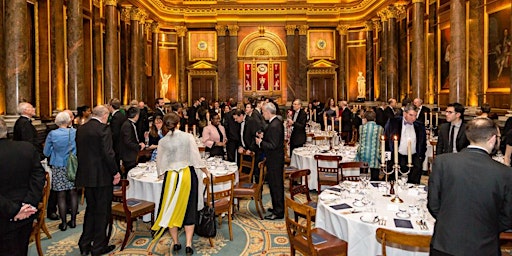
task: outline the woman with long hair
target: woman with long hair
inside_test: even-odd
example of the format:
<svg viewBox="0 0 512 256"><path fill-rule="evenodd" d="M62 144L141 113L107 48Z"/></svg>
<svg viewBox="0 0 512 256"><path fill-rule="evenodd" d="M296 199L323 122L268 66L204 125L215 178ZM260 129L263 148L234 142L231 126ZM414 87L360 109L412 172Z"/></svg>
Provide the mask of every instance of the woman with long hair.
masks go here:
<svg viewBox="0 0 512 256"><path fill-rule="evenodd" d="M162 116L157 115L153 121L148 134L147 133L148 139L148 149L153 150L150 160L151 161L155 161L156 159L157 153L157 149L159 141L164 135L164 131L166 132L167 131L163 124Z"/></svg>
<svg viewBox="0 0 512 256"><path fill-rule="evenodd" d="M179 116L174 113L168 113L163 118L163 123L168 131L159 142L157 148L158 152L156 160L159 177L164 176L162 191L158 216L152 228L156 233L153 241L157 241L168 227L174 243L174 250L177 251L182 247L178 240L178 228L184 226L186 235L186 252L188 256L193 253L192 245L192 241L198 208L202 208L204 205L202 195L199 191L203 191L204 185L197 181L202 180L202 175L199 171L199 169L208 175L205 163L201 158L200 154L193 135L183 132L176 128L180 120Z"/></svg>

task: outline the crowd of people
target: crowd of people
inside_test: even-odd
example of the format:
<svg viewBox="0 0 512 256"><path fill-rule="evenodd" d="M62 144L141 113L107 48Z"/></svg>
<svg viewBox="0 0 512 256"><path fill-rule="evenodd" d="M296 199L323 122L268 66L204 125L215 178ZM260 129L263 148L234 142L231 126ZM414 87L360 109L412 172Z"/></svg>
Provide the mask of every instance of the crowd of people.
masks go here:
<svg viewBox="0 0 512 256"><path fill-rule="evenodd" d="M358 142L355 160L368 163L373 181L382 179L381 166L398 164L404 170L410 168L408 183L420 184L427 147L427 129L433 120L427 118L431 111L419 98L403 101L401 109L394 98L375 107L350 106L347 101L328 99L324 105L316 99L306 105L299 99L294 100L284 115L276 102L268 98L246 99L241 105L232 99L225 102L210 101L201 96L189 107L180 103L165 104L164 99L157 98L152 111L143 102L133 101L124 108L119 99L112 99L105 105L80 107L76 119L70 110L61 111L55 118L57 128L47 135L44 145L37 141L37 132L31 121L36 111L30 103L20 103L18 109L20 116L13 129L13 141L7 139L6 123L0 120L0 146L0 160L10 164L0 167L6 178L0 182L0 221L8 228L0 231L0 252L27 249L30 222L34 217L44 181L44 173L40 160L47 157L52 174L51 194L48 206L48 218L60 219L59 229L75 228L78 209L77 188L85 188L86 205L83 232L78 243L82 255L102 255L116 248L109 243L106 231L110 216L113 187L137 165L139 153L144 150L152 151L150 159L156 161L157 171L163 182L162 200L157 220L152 228L157 240L168 227L177 252L182 247L178 239L178 228L184 227L186 235L186 254L193 254L192 240L197 211L204 207L202 176L209 173L199 152L196 137L202 142L210 156L218 156L234 163L254 153L257 163L266 157L267 175L272 205L265 220L278 220L284 217L284 186L283 173L285 156L306 143L307 127L315 121L324 129L339 131L340 138L347 142ZM464 105L452 103L446 107L446 122L438 126L436 151L439 156L434 163L429 181L429 210L437 221L431 250L439 255L467 252L452 245L466 241L462 238L448 245L448 231L466 229L469 223L455 220L464 210L465 205L452 202L451 198L468 190L466 184L471 184L470 194L478 189L499 195L491 199L488 194L473 197L489 204L474 215L475 222L479 214L487 220L480 223L493 226L482 230L472 230L473 237L490 240L474 250L490 253L499 232L510 227L512 185L508 167L483 161L477 164L465 160L491 154L499 145L500 131L488 117L482 116L464 123ZM70 154L76 154L78 161L76 180L69 180L66 174L67 160ZM490 175L477 175L478 169L464 181L456 178L464 172L484 164ZM382 159L382 148L389 152L398 151L398 161ZM505 164L509 165L512 142L507 142ZM24 160L11 163L18 151ZM256 164L253 178L258 179L259 171ZM474 181L482 176L486 177L485 182ZM15 243L5 243L18 238L22 239ZM72 215L69 221L65 218L68 212Z"/></svg>

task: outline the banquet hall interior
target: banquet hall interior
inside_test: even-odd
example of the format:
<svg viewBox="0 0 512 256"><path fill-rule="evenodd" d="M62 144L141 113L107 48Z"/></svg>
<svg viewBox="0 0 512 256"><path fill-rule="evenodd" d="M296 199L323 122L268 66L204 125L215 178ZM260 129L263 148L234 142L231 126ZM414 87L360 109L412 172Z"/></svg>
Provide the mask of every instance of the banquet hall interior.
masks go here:
<svg viewBox="0 0 512 256"><path fill-rule="evenodd" d="M241 102L262 97L273 99L283 109L290 109L295 99L301 99L304 107L315 99L323 103L329 98L346 101L352 107L375 107L389 100L422 99L424 105L432 109L429 128L444 122L446 105L457 102L465 106L468 121L476 116L481 106L487 103L497 116L496 122L501 128L512 113L512 36L511 0L208 0L0 0L0 116L6 120L10 135L18 115L19 102L30 102L35 108L34 124L41 139L51 130L56 114L66 109L76 112L79 107L105 104L117 97L123 106L128 106L132 100L142 101L151 109L161 97L168 107L177 102L191 104L199 98L222 102ZM285 221L271 222L260 221L253 201L244 203L234 214L235 240L230 242L226 221L219 227L226 232L215 247L209 248L208 239L199 240L202 247L196 253L209 255L290 254L290 247ZM151 235L149 230L137 232L149 225L141 220L135 226L135 237L130 240L124 252L120 250L126 224L114 223L115 256L130 252L134 255L171 254L169 237L147 250ZM44 255L58 255L69 247L69 253L78 254L77 240L80 233L67 236L59 233L56 222L47 221L55 238L49 239L42 233ZM271 207L267 186L263 191L265 208ZM433 222L429 222L427 229L418 229L418 234L432 234ZM248 235L243 244L238 241L237 248L229 248L239 237ZM33 242L29 249L30 255L38 255ZM420 187L428 182L428 175L423 175ZM80 206L82 218L86 206ZM286 181L286 195L291 184ZM380 253L380 247L372 248Z"/></svg>

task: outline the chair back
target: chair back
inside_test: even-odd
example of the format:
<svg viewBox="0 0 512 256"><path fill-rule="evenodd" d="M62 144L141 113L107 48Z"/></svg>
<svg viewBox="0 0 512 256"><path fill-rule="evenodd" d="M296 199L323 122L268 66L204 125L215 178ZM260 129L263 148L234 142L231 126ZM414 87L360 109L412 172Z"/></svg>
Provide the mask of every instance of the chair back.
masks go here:
<svg viewBox="0 0 512 256"><path fill-rule="evenodd" d="M233 197L233 193L235 178L235 173L219 176L213 176L213 181L210 182L210 177L204 178L204 182L207 192L207 198L206 203L207 201L210 206L212 201L213 196L213 201L226 200L229 202L229 210L233 209L232 208ZM225 189L213 191L212 194L211 187L211 182L213 182L214 186L218 184L229 182L229 186ZM218 208L221 209L215 204L216 213Z"/></svg>
<svg viewBox="0 0 512 256"><path fill-rule="evenodd" d="M315 255L316 253L312 240L312 234L311 236L312 226L312 217L314 210L313 208L307 205L297 202L290 198L285 197L285 217L286 227L290 242L294 248L300 251L305 255ZM301 222L296 221L291 215L293 211L293 215L300 215L305 217L306 221L305 224L302 220ZM299 243L296 238L302 238ZM305 240L306 243L302 242Z"/></svg>
<svg viewBox="0 0 512 256"><path fill-rule="evenodd" d="M290 183L290 185L289 190L291 199L294 200L295 195L300 194L304 194L306 197L308 202L312 201L309 193L308 176L310 175L311 171L308 169L300 169L302 170L297 170L291 173L289 177ZM299 179L303 181L303 183L302 184L298 184L294 185L293 182L294 181Z"/></svg>
<svg viewBox="0 0 512 256"><path fill-rule="evenodd" d="M39 203L38 208L39 215L38 217L38 221L39 223L42 217L43 219L45 215L46 217L46 210L51 188L50 174L47 172L45 172L45 184L43 188L43 190L42 201Z"/></svg>
<svg viewBox="0 0 512 256"><path fill-rule="evenodd" d="M121 198L119 198L123 205L124 212L128 215L130 214L130 211L128 207L127 201L127 197L126 192L127 194L127 189L129 186L129 180L125 179L121 179L120 181L121 187ZM116 195L115 191L114 192Z"/></svg>
<svg viewBox="0 0 512 256"><path fill-rule="evenodd" d="M431 236L429 235L418 235L399 232L386 229L382 228L378 228L376 231L376 236L377 240L381 240L382 250L382 256L386 256L386 242L413 247L430 248Z"/></svg>
<svg viewBox="0 0 512 256"><path fill-rule="evenodd" d="M328 145L331 138L332 137L326 136L317 136L313 137L314 144L317 145Z"/></svg>
<svg viewBox="0 0 512 256"><path fill-rule="evenodd" d="M350 181L359 181L360 179L360 174L363 173L368 173L369 168L368 163L364 162L346 162L340 164L342 171L342 180L345 181L345 180ZM347 172L351 172L349 173L353 175L347 175Z"/></svg>
<svg viewBox="0 0 512 256"><path fill-rule="evenodd" d="M317 188L320 193L321 189L321 185L337 185L342 179L342 175L341 168L340 164L343 156L335 155L315 155L314 157L317 163L317 178L318 188Z"/></svg>
<svg viewBox="0 0 512 256"><path fill-rule="evenodd" d="M249 154L243 153L239 153L240 164L239 169L239 175L240 173L239 181L251 182L254 171L255 154L254 152L250 152ZM250 170L249 174L243 174L242 171L245 168L243 167L251 169Z"/></svg>
<svg viewBox="0 0 512 256"><path fill-rule="evenodd" d="M52 237L48 231L45 222L46 212L48 200L50 193L51 187L50 174L47 172L45 172L45 184L43 188L43 192L42 199L39 203L37 207L38 211L38 215L32 226L33 227L30 236L30 240L35 240L36 244L36 248L39 256L44 255L42 250L41 241L41 231L42 229L49 239Z"/></svg>
<svg viewBox="0 0 512 256"><path fill-rule="evenodd" d="M262 188L264 184L265 178L267 173L266 158L265 158L257 164L260 171L259 179L257 185L257 190L261 197Z"/></svg>
<svg viewBox="0 0 512 256"><path fill-rule="evenodd" d="M202 147L198 147L198 148L201 158L204 158L205 156L206 149L203 145Z"/></svg>

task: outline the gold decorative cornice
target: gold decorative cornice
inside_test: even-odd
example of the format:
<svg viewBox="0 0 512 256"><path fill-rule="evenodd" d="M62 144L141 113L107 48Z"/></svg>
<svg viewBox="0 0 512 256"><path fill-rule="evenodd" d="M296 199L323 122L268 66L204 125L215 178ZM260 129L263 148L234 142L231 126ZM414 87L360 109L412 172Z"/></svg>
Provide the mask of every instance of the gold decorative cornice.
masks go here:
<svg viewBox="0 0 512 256"><path fill-rule="evenodd" d="M226 34L227 26L225 25L216 25L215 28L217 32L218 36L226 36L227 32Z"/></svg>
<svg viewBox="0 0 512 256"><path fill-rule="evenodd" d="M366 21L364 25L365 26L365 30L368 31L373 31L373 23L370 19L370 21Z"/></svg>
<svg viewBox="0 0 512 256"><path fill-rule="evenodd" d="M177 33L178 37L185 37L187 32L188 31L186 26L176 26L175 29Z"/></svg>
<svg viewBox="0 0 512 256"><path fill-rule="evenodd" d="M296 25L285 25L286 35L295 35L295 30L296 32L297 27Z"/></svg>
<svg viewBox="0 0 512 256"><path fill-rule="evenodd" d="M109 6L117 6L118 2L118 0L103 0L105 5L107 6L111 5ZM103 1L101 0L97 1L99 2Z"/></svg>
<svg viewBox="0 0 512 256"><path fill-rule="evenodd" d="M339 35L347 35L348 33L349 26L347 25L343 25L339 24L338 26L337 24L336 30L338 31Z"/></svg>
<svg viewBox="0 0 512 256"><path fill-rule="evenodd" d="M372 19L374 30L377 33L382 30L381 23L380 19L376 18Z"/></svg>
<svg viewBox="0 0 512 256"><path fill-rule="evenodd" d="M227 27L229 31L229 35L232 36L237 36L237 34L239 30L239 26L237 25L228 25Z"/></svg>
<svg viewBox="0 0 512 256"><path fill-rule="evenodd" d="M160 31L160 27L158 22L155 21L151 23L151 32L154 33L159 33Z"/></svg>
<svg viewBox="0 0 512 256"><path fill-rule="evenodd" d="M128 23L129 21L130 23L130 16L131 8L129 7L123 7L121 11L121 20Z"/></svg>
<svg viewBox="0 0 512 256"><path fill-rule="evenodd" d="M300 25L298 26L299 34L300 35L307 35L307 30L308 32L309 26L307 25Z"/></svg>

